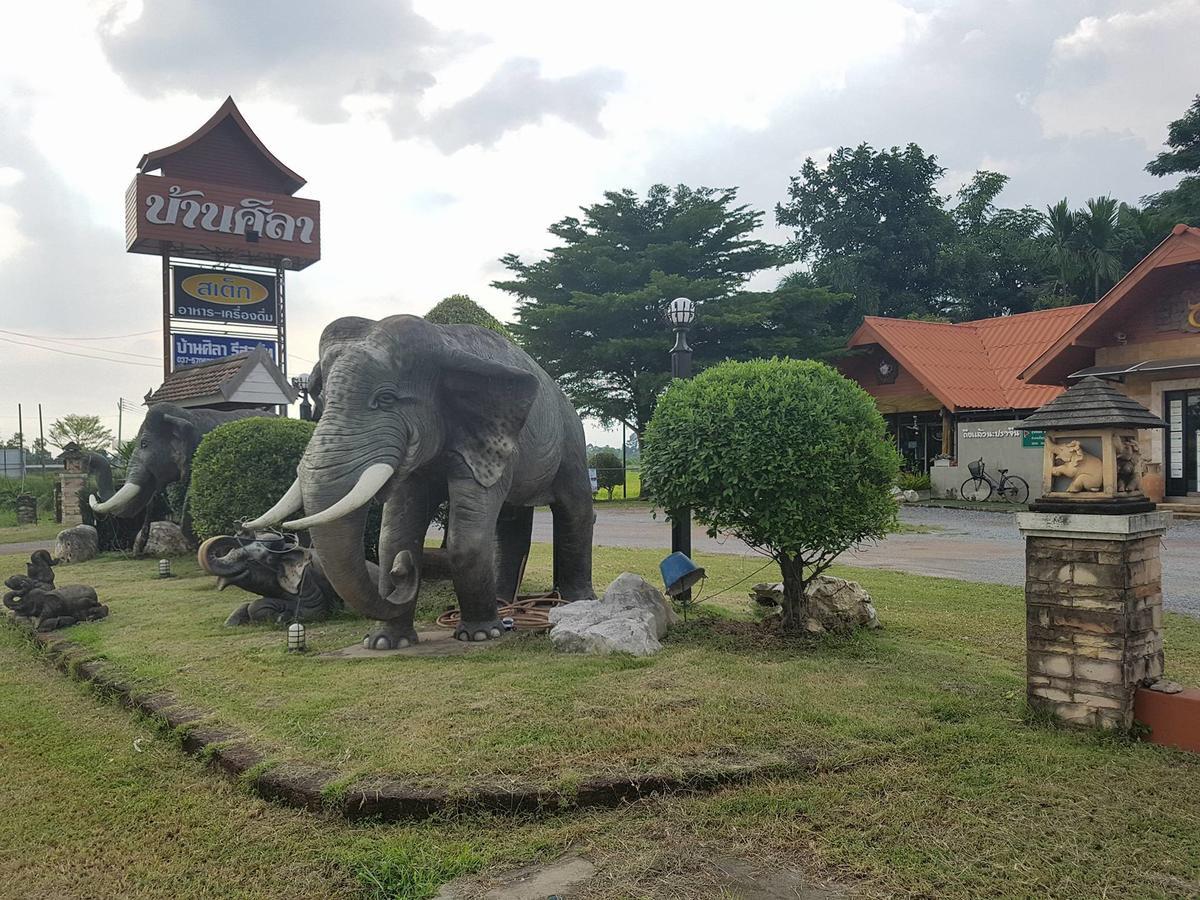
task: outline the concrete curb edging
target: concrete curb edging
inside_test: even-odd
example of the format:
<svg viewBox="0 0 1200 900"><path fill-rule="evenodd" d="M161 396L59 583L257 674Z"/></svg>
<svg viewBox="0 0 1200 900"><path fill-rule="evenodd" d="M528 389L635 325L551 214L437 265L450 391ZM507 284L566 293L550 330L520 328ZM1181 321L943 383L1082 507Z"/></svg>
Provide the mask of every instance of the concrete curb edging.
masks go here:
<svg viewBox="0 0 1200 900"><path fill-rule="evenodd" d="M243 781L259 798L313 812L331 812L349 820L410 821L443 814L483 812L534 817L582 808L613 808L642 799L681 793L702 793L759 779L813 774L819 769L816 757L802 756L787 764L763 764L687 773L595 777L581 782L573 793L529 785L504 786L474 785L457 792L417 786L387 775L359 778L344 789L330 789L344 780L340 772L301 763L272 763L270 757L247 736L217 723L196 724L208 719L208 712L185 705L165 690L142 693L99 660L84 646L53 633L39 633L6 620L43 652L52 665L72 679L94 686L100 694L161 724L161 728L178 733L181 749L235 780Z"/></svg>

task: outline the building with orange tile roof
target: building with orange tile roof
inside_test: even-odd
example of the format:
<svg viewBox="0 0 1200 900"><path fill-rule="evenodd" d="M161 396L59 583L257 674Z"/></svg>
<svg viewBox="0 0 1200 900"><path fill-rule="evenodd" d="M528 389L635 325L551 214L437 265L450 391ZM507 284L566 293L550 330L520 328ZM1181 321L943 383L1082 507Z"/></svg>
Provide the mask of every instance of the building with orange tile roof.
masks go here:
<svg viewBox="0 0 1200 900"><path fill-rule="evenodd" d="M1002 467L1022 476L1033 485L1040 482L1041 451L1037 449L1037 438L1025 439L1013 428L1020 420L1061 393L1063 386L1026 383L1017 375L1081 319L1092 305L1080 305L953 324L868 316L847 342L849 353L838 367L872 394L889 425L908 471L931 474L936 494L945 495L955 491L967 476L966 463L982 458L992 474Z"/></svg>

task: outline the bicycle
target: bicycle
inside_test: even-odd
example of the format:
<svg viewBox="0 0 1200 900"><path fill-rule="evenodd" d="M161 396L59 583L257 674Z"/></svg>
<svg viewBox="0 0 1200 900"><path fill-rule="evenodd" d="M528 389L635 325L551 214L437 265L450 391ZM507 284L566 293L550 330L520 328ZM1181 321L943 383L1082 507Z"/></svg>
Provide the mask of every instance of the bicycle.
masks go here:
<svg viewBox="0 0 1200 900"><path fill-rule="evenodd" d="M959 494L961 499L978 502L984 502L990 499L994 490L1002 500L1015 504L1024 504L1029 498L1029 485L1022 477L1007 474L1009 470L1005 468L998 469L1001 479L997 482L986 473L984 461L980 459L968 465L971 476L962 483Z"/></svg>

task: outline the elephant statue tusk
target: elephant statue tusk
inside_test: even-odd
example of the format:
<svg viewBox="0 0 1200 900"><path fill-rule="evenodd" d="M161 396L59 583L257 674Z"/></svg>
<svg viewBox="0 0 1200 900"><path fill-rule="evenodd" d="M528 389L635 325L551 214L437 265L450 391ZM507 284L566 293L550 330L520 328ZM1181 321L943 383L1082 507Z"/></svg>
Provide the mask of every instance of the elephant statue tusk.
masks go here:
<svg viewBox="0 0 1200 900"><path fill-rule="evenodd" d="M384 463L375 463L364 470L354 487L345 496L323 511L301 519L283 523L283 528L290 530L301 530L320 525L329 524L352 512L370 501L394 474L396 470L394 466Z"/></svg>
<svg viewBox="0 0 1200 900"><path fill-rule="evenodd" d="M243 523L242 528L248 531L256 530L277 523L302 508L302 493L299 478L297 478L274 506L268 511L257 518Z"/></svg>
<svg viewBox="0 0 1200 900"><path fill-rule="evenodd" d="M89 496L89 505L94 512L105 514L122 508L130 502L141 490L140 486L131 482L127 482L111 497L105 501L99 501L95 493Z"/></svg>

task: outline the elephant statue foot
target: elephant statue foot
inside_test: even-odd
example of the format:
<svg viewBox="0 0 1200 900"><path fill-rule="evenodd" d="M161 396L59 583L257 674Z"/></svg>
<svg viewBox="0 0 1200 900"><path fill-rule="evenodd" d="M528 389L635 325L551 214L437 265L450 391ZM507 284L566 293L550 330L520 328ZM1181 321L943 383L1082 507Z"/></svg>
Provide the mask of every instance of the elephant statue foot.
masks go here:
<svg viewBox="0 0 1200 900"><path fill-rule="evenodd" d="M364 638L363 645L367 650L385 650L402 649L418 643L419 639L414 626L410 623L381 621L376 623L376 627Z"/></svg>
<svg viewBox="0 0 1200 900"><path fill-rule="evenodd" d="M500 618L494 618L489 621L461 621L455 631L455 639L462 641L471 641L480 642L501 637L506 632Z"/></svg>
<svg viewBox="0 0 1200 900"><path fill-rule="evenodd" d="M301 621L310 621L316 618L324 618L324 615L309 615L306 610L299 610L299 617L296 603L283 598L263 596L251 602L243 604L233 611L224 624L228 626L235 626L266 623L283 624L296 620Z"/></svg>

